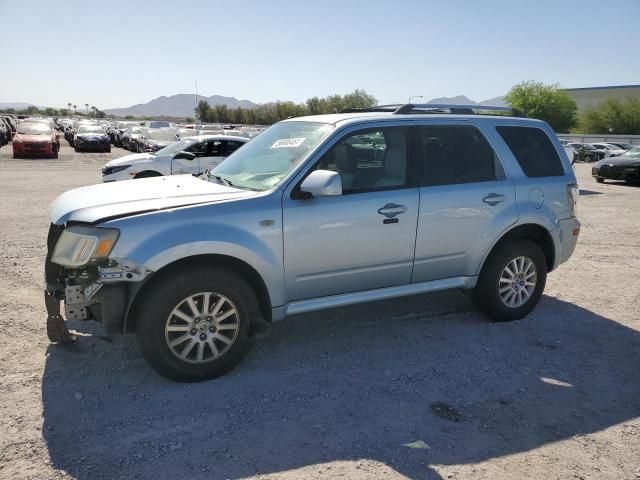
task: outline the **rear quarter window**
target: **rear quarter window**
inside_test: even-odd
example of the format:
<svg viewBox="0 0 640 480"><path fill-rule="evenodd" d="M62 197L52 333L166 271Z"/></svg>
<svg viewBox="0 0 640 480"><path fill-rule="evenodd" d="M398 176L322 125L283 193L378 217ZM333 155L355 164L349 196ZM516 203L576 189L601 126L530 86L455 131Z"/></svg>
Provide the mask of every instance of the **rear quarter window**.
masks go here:
<svg viewBox="0 0 640 480"><path fill-rule="evenodd" d="M534 127L500 126L496 129L511 151L527 177L539 177L560 176L564 175L564 169L560 158L556 150L548 136L543 130Z"/></svg>

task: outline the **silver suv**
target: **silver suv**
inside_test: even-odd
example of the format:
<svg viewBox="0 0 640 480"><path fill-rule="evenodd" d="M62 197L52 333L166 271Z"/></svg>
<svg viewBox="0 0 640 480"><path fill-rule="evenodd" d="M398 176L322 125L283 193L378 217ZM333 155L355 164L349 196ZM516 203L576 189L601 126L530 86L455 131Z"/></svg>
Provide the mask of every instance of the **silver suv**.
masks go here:
<svg viewBox="0 0 640 480"><path fill-rule="evenodd" d="M66 192L53 202L46 263L48 332L51 341L73 342L59 308L63 299L66 320L99 320L109 332L136 332L142 352L152 366L164 376L181 381L196 381L216 377L237 366L249 351L256 337L267 332L271 323L289 315L358 303L454 288L470 289L476 306L493 321L508 321L525 317L541 298L548 272L565 262L573 253L581 226L576 217L577 183L568 158L551 128L545 122L508 116L499 107L496 115L478 115L475 106L393 105L285 120L270 127L201 179L186 175L138 180L95 185Z"/></svg>

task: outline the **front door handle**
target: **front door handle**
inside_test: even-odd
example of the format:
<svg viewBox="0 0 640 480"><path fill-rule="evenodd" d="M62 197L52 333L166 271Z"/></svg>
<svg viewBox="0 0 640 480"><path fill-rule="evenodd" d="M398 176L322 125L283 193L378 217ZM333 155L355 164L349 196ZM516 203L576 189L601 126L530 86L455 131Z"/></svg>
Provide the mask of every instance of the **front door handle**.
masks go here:
<svg viewBox="0 0 640 480"><path fill-rule="evenodd" d="M378 208L378 213L388 218L393 218L398 215L406 212L408 208L404 205L398 205L394 203L388 203L379 209Z"/></svg>
<svg viewBox="0 0 640 480"><path fill-rule="evenodd" d="M483 198L483 202L491 206L494 206L506 200L506 196L501 194L491 193L485 197Z"/></svg>

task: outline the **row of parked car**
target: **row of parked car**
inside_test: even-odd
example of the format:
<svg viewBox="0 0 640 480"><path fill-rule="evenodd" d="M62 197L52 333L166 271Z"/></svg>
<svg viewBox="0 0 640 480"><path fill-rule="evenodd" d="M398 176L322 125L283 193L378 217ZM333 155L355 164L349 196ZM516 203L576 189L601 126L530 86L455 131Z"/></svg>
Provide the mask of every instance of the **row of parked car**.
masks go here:
<svg viewBox="0 0 640 480"><path fill-rule="evenodd" d="M626 151L627 151L635 147L631 144L620 142L609 142L587 143L572 142L565 139L561 139L561 143L564 145L565 149L571 148L573 153L573 161L582 162L596 162L604 158L620 156Z"/></svg>
<svg viewBox="0 0 640 480"><path fill-rule="evenodd" d="M0 147L8 144L13 138L16 132L17 128L17 118L12 115L0 115Z"/></svg>
<svg viewBox="0 0 640 480"><path fill-rule="evenodd" d="M228 135L250 139L257 135L263 128L257 127L249 128L231 125L180 125L158 120L144 122L132 121L100 121L85 119L58 119L57 124L59 129L64 132L65 139L78 151L90 150L105 151L110 151L111 145L122 148L136 153L155 152L171 144L180 139L188 137L215 134Z"/></svg>

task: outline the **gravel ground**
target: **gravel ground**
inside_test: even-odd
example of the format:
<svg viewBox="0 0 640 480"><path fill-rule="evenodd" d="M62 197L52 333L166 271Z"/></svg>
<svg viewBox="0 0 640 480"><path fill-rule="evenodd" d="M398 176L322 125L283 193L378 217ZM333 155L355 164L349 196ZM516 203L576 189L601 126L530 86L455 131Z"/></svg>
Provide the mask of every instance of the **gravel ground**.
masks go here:
<svg viewBox="0 0 640 480"><path fill-rule="evenodd" d="M72 324L82 337L72 348L48 344L42 291L48 204L68 188L99 182L101 164L127 152L114 148L111 154L75 153L64 143L59 160L12 160L10 146L0 149L0 456L0 478L201 478L312 479L321 478L454 478L499 479L529 478L640 479L640 213L640 188L620 184L597 184L589 177L589 165L576 165L581 187L580 214L584 229L572 260L550 275L545 296L529 318L509 324L490 323L475 311L466 294L453 291L292 317L278 324L239 368L223 378L199 384L171 384L146 366L132 337L107 338L93 322Z"/></svg>

